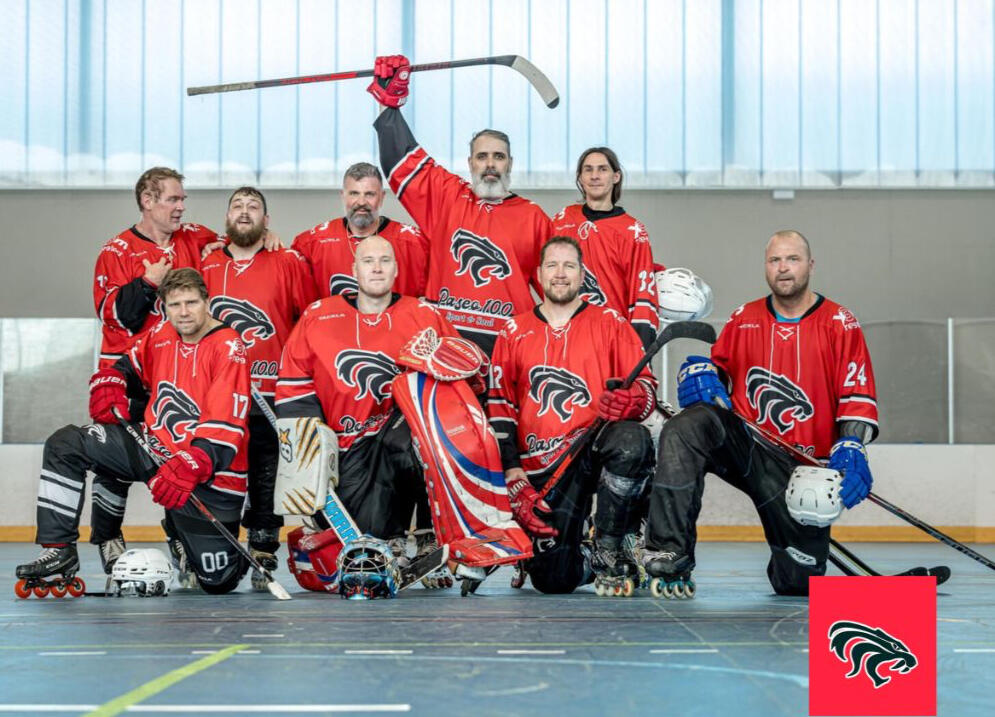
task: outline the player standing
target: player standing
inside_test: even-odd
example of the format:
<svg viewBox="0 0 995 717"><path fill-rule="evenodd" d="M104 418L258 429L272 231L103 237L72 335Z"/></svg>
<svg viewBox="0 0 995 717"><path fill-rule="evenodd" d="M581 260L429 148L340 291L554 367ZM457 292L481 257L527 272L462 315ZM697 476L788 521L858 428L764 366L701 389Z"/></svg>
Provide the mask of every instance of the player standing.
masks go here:
<svg viewBox="0 0 995 717"><path fill-rule="evenodd" d="M317 295L306 262L296 252L279 248L268 252L262 247L269 223L266 199L258 189L246 186L235 190L229 200L225 227L229 245L214 251L204 259L202 271L210 298L209 303L211 314L238 332L247 352L251 380L271 408L282 347L296 322ZM248 505L242 521L248 532L249 548L255 558L270 571L278 567L275 555L280 543L279 530L284 520L273 512L273 494L278 458L277 435L254 400L249 413L248 474ZM253 587L266 590L266 578L253 570Z"/></svg>
<svg viewBox="0 0 995 717"><path fill-rule="evenodd" d="M487 408L492 426L498 435L511 505L519 523L534 539L534 558L524 564L535 588L545 593L568 593L591 579L591 569L607 582L635 577L636 567L627 535L634 535L638 527L638 507L654 465L649 431L639 423L654 409L656 381L647 368L628 389L604 390L609 379L627 375L642 357L639 337L617 311L592 305L580 298L584 272L580 245L571 237L552 237L542 249L539 276L545 298L541 305L508 321L495 346ZM583 449L543 502L538 494L570 447L598 415L608 421L589 445ZM595 554L589 561L582 548L584 525L596 493Z"/></svg>
<svg viewBox="0 0 995 717"><path fill-rule="evenodd" d="M196 270L185 268L170 271L160 282L158 291L167 319L142 336L112 367L99 370L90 385L90 412L94 425L62 427L46 440L38 492L36 541L44 547L38 559L17 567L17 578L39 580L59 575L71 578L80 567L76 545L87 469L123 482L146 482L155 501L167 509L164 523L173 555L189 560L203 589L211 593L231 592L244 574L248 563L187 500L194 492L230 531L236 531L246 488L246 417L249 405L249 381L244 348L237 333L209 315L206 286ZM126 385L137 381L151 393L142 424L150 443L166 459L160 466L140 448L114 417L114 408L130 421ZM95 512L92 530L99 539L119 534L122 517Z"/></svg>
<svg viewBox="0 0 995 717"><path fill-rule="evenodd" d="M622 193L623 170L615 152L606 147L593 147L584 151L578 158L575 181L583 199L583 203L567 205L552 218L553 234L577 238L583 251L585 271L581 297L591 304L613 308L630 321L645 346L653 342L658 328L657 290L655 286L655 272L650 241L644 225L627 213L618 203Z"/></svg>
<svg viewBox="0 0 995 717"><path fill-rule="evenodd" d="M356 282L352 272L356 245L364 238L374 235L382 236L393 246L398 266L398 275L394 290L401 294L418 297L424 295L428 260L428 243L417 227L392 220L380 214L385 196L381 172L377 167L364 161L348 167L343 178L342 200L345 212L343 217L329 220L297 235L291 247L307 258L320 296L336 295L345 292L356 293Z"/></svg>
<svg viewBox="0 0 995 717"><path fill-rule="evenodd" d="M409 62L404 56L377 57L374 81L368 89L384 109L374 124L379 139L381 164L393 191L428 239L430 247L428 280L425 295L462 334L490 354L497 335L509 318L534 306L529 284L534 283L539 250L550 234L550 220L537 205L509 191L512 162L509 139L504 133L490 129L481 130L471 139L468 161L471 184L441 167L418 145L398 108L405 103L408 92Z"/></svg>
<svg viewBox="0 0 995 717"><path fill-rule="evenodd" d="M799 524L790 515L783 493L797 461L748 428L739 416L743 416L820 460L828 459L828 467L844 473L840 494L844 507L851 508L869 495L872 480L864 446L878 434L875 386L869 353L858 320L845 308L808 288L814 264L807 239L795 230L776 232L767 243L765 271L771 294L735 309L712 350L712 359L690 355L680 369L678 394L681 407L687 409L666 423L661 436L656 473L652 489L644 559L647 572L681 592L688 585L695 562L696 525L706 472L712 472L749 495L757 509L772 554L766 572L777 594L807 595L809 576L825 574L830 528ZM731 401L723 377L731 387Z"/></svg>

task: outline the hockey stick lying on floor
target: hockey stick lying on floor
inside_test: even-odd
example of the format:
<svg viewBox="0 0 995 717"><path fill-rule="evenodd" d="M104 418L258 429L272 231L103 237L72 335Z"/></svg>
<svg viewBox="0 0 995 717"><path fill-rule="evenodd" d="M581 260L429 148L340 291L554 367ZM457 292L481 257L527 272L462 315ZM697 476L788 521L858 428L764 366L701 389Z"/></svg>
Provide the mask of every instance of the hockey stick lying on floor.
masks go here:
<svg viewBox="0 0 995 717"><path fill-rule="evenodd" d="M496 56L411 65L410 72L439 70L475 66L496 65L507 66L524 76L541 97L543 102L550 108L556 107L559 101L559 96L553 84L536 66L526 59L518 55L502 55ZM186 88L188 96L314 83L368 77L373 77L373 69L362 70L244 82Z"/></svg>
<svg viewBox="0 0 995 717"><path fill-rule="evenodd" d="M995 570L995 562L909 513L872 492L867 497L872 502L878 505L902 520L918 528L932 537L975 560L990 569ZM742 420L752 429L769 441L780 447L804 464L822 467L820 463L814 458L802 452L779 437L741 416Z"/></svg>
<svg viewBox="0 0 995 717"><path fill-rule="evenodd" d="M268 590L279 600L290 600L291 596L281 584L277 582L270 571L263 567L226 527L217 519L206 505L192 491L188 499L214 526L223 537L246 559L250 566L266 577ZM163 457L155 451L130 423L129 424L115 407L114 414L118 421L136 442L156 464L161 466L164 462Z"/></svg>
<svg viewBox="0 0 995 717"><path fill-rule="evenodd" d="M668 341L680 338L696 339L712 345L716 341L715 329L709 324L697 321L677 321L668 325L660 332L641 358L619 385L613 385L608 388L629 388L652 359ZM598 416L575 440L569 448L540 492L541 497L545 498L559 482L564 473L605 424L606 420Z"/></svg>
<svg viewBox="0 0 995 717"><path fill-rule="evenodd" d="M839 569L848 575L882 576L882 574L876 571L869 566L845 546L834 539L830 538L831 549L829 555L829 559ZM948 566L935 566L931 568L916 567L894 575L895 576L934 576L937 580L937 586L944 583L951 577L951 572Z"/></svg>

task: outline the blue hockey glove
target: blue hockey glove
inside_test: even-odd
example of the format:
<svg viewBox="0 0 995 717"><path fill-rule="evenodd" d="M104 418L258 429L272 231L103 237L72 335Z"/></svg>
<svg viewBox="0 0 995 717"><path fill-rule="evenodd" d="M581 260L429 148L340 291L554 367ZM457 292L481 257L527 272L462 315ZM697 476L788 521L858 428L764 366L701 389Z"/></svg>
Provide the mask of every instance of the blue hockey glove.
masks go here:
<svg viewBox="0 0 995 717"><path fill-rule="evenodd" d="M731 401L727 390L720 378L715 364L707 357L692 355L686 358L678 373L678 403L681 408L685 408L701 402L711 403L727 409L731 407Z"/></svg>
<svg viewBox="0 0 995 717"><path fill-rule="evenodd" d="M831 449L828 467L841 473L843 477L840 490L840 496L844 506L849 510L867 497L872 487L872 477L868 463L865 449L861 441L853 437L845 437L837 440Z"/></svg>

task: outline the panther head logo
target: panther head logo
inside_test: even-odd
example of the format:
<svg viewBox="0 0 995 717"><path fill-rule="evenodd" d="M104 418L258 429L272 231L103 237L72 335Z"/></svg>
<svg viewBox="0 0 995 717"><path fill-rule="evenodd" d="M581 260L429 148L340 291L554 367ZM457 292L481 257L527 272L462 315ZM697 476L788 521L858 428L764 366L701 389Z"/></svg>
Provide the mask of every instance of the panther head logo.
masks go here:
<svg viewBox="0 0 995 717"><path fill-rule="evenodd" d="M278 429L278 437L279 453L282 459L287 463L291 463L293 459L293 448L289 437L290 429Z"/></svg>
<svg viewBox="0 0 995 717"><path fill-rule="evenodd" d="M336 273L329 276L329 295L332 296L343 294L358 294L358 284L356 278L350 275Z"/></svg>
<svg viewBox="0 0 995 717"><path fill-rule="evenodd" d="M187 430L198 421L200 414L200 408L189 395L168 381L160 381L156 388L152 411L155 420L151 426L151 430L166 428L175 443L181 443L187 436Z"/></svg>
<svg viewBox="0 0 995 717"><path fill-rule="evenodd" d="M754 366L749 369L746 378L746 390L749 404L758 411L757 423L762 424L766 421L770 421L782 435L793 428L796 422L805 422L814 415L814 407L802 389L785 376Z"/></svg>
<svg viewBox="0 0 995 717"><path fill-rule="evenodd" d="M390 357L382 352L374 352L350 349L340 352L334 362L339 378L347 385L358 389L354 400L358 401L369 395L379 404L390 396L390 382L401 371Z"/></svg>
<svg viewBox="0 0 995 717"><path fill-rule="evenodd" d="M888 670L906 673L917 666L917 658L903 643L880 628L873 628L858 622L848 621L837 621L830 626L828 633L830 650L844 663L851 663L851 670L845 677L852 678L864 671L876 689L886 684L891 680L891 676L879 674L879 668L890 663Z"/></svg>
<svg viewBox="0 0 995 717"><path fill-rule="evenodd" d="M540 365L532 368L529 373L529 396L541 406L537 416L541 416L551 409L557 414L562 422L569 420L573 412L573 407L581 407L589 405L591 401L591 395L583 379L565 369Z"/></svg>
<svg viewBox="0 0 995 717"><path fill-rule="evenodd" d="M256 340L263 341L275 335L275 328L266 313L247 300L222 295L213 297L210 301L210 312L217 319L225 323L239 334L245 346L249 347L253 346Z"/></svg>
<svg viewBox="0 0 995 717"><path fill-rule="evenodd" d="M581 298L594 305L602 306L607 303L607 299L599 284L597 277L587 266L585 266L582 286L579 292Z"/></svg>
<svg viewBox="0 0 995 717"><path fill-rule="evenodd" d="M487 238L478 236L460 227L454 233L451 240L451 255L459 265L456 276L469 272L475 287L487 286L491 279L502 279L511 275L511 267L507 257L503 251Z"/></svg>

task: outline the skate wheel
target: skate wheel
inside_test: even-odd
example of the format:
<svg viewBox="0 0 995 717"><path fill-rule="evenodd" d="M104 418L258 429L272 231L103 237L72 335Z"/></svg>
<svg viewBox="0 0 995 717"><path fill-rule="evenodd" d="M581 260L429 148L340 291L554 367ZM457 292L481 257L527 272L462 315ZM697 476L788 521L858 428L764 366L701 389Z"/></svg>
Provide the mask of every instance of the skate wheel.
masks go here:
<svg viewBox="0 0 995 717"><path fill-rule="evenodd" d="M621 588L621 592L622 596L627 597L632 597L635 592L635 582L630 578L626 578Z"/></svg>
<svg viewBox="0 0 995 717"><path fill-rule="evenodd" d="M33 592L35 596L39 598L43 598L47 597L49 593L49 589L47 585L38 585L33 588Z"/></svg>
<svg viewBox="0 0 995 717"><path fill-rule="evenodd" d="M650 586L650 591L654 598L659 598L664 597L665 587L665 583L659 578L654 578L650 581L649 588Z"/></svg>
<svg viewBox="0 0 995 717"><path fill-rule="evenodd" d="M56 584L51 586L50 590L53 597L57 598L61 598L65 596L69 587L65 585L60 585Z"/></svg>
<svg viewBox="0 0 995 717"><path fill-rule="evenodd" d="M77 577L78 578L73 578L72 582L68 584L68 593L73 597L77 597L82 596L85 591L85 584L83 580Z"/></svg>
<svg viewBox="0 0 995 717"><path fill-rule="evenodd" d="M685 596L685 588L684 583L680 581L676 581L673 586L672 590L673 596L677 599L683 599Z"/></svg>
<svg viewBox="0 0 995 717"><path fill-rule="evenodd" d="M27 585L27 581L24 579L20 579L15 584L14 591L18 598L25 599L29 598L33 591Z"/></svg>
<svg viewBox="0 0 995 717"><path fill-rule="evenodd" d="M622 584L617 584L611 587L613 597L619 597L623 595L624 589Z"/></svg>
<svg viewBox="0 0 995 717"><path fill-rule="evenodd" d="M596 580L595 585L595 591L596 595L600 597L605 595L605 587L600 580Z"/></svg>
<svg viewBox="0 0 995 717"><path fill-rule="evenodd" d="M696 592L696 587L694 582L690 581L685 583L684 590L684 594L686 598L690 599L694 597Z"/></svg>

